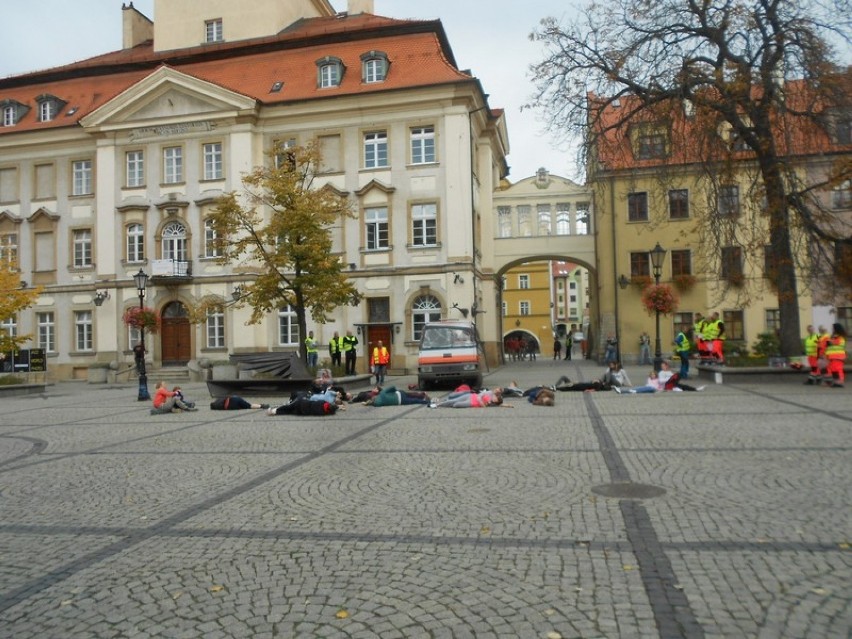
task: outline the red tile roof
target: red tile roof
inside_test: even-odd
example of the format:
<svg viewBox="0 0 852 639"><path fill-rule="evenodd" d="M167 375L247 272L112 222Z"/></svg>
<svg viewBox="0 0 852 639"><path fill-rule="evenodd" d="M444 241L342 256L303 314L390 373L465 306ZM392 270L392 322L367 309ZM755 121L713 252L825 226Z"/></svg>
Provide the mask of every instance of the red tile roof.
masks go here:
<svg viewBox="0 0 852 639"><path fill-rule="evenodd" d="M367 14L302 20L277 35L248 41L201 46L165 52L154 52L152 42L52 69L0 79L0 101L13 100L32 108L14 127L0 127L0 135L75 125L84 117L165 64L178 71L255 99L264 105L463 82L476 82L471 76L458 70L440 21L398 20ZM385 82L365 84L361 81L361 55L374 49L388 55L389 68ZM316 60L326 56L340 57L346 69L339 87L318 89ZM50 122L39 122L36 96L49 94L67 102L58 117ZM278 81L285 83L280 92L270 93L271 86ZM71 116L66 115L74 106L79 109Z"/></svg>

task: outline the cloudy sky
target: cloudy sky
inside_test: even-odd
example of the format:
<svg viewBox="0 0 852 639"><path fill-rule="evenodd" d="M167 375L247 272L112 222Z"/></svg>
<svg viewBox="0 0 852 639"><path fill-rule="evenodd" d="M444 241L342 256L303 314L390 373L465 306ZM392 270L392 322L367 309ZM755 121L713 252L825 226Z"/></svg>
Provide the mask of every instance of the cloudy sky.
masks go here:
<svg viewBox="0 0 852 639"><path fill-rule="evenodd" d="M470 69L481 81L491 106L505 109L510 139L510 180L514 182L532 175L542 165L552 173L582 181L576 170L572 150L553 146L544 124L534 112L519 109L529 99L533 88L529 80L528 67L542 56L539 47L527 38L543 16L565 17L569 3L564 0L538 0L534 2L511 2L496 3L484 0L374 0L375 14L398 18L441 19L460 69ZM0 40L0 77L61 65L121 48L121 0L41 0L35 4L17 3L3 12L3 36ZM154 0L134 0L134 5L141 13L154 20ZM331 0L337 11L346 10L346 0Z"/></svg>

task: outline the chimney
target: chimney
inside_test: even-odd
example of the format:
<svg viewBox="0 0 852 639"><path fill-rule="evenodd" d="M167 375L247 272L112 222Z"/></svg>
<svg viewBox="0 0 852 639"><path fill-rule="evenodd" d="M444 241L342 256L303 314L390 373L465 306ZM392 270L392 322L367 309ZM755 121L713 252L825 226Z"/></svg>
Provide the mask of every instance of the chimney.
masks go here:
<svg viewBox="0 0 852 639"><path fill-rule="evenodd" d="M354 15L362 13L374 14L374 4L373 0L348 0L348 15Z"/></svg>
<svg viewBox="0 0 852 639"><path fill-rule="evenodd" d="M128 5L122 4L122 10L123 36L122 43L123 49L128 49L136 46L148 40L153 40L153 22L146 17L133 7L133 2L129 2Z"/></svg>

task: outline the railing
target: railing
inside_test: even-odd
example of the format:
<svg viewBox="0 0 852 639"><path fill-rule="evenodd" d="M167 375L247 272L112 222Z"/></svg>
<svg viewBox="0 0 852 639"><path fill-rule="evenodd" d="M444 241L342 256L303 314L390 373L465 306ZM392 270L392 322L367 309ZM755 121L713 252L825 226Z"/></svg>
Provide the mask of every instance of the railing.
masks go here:
<svg viewBox="0 0 852 639"><path fill-rule="evenodd" d="M183 278L192 276L192 262L188 261L164 259L152 260L152 277L160 277L164 278L173 277L178 277Z"/></svg>

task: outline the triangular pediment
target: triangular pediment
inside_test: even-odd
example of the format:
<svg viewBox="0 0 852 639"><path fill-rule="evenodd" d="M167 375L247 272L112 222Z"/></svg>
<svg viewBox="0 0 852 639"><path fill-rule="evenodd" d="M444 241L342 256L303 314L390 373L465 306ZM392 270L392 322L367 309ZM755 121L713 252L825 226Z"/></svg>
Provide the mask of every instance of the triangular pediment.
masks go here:
<svg viewBox="0 0 852 639"><path fill-rule="evenodd" d="M184 122L232 117L254 113L257 107L257 100L186 74L166 66L161 66L155 71L91 113L81 120L83 128L101 130L143 126L174 125Z"/></svg>
<svg viewBox="0 0 852 639"><path fill-rule="evenodd" d="M0 223L4 223L21 224L22 220L21 218L15 215L9 210L2 210L0 213Z"/></svg>

